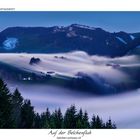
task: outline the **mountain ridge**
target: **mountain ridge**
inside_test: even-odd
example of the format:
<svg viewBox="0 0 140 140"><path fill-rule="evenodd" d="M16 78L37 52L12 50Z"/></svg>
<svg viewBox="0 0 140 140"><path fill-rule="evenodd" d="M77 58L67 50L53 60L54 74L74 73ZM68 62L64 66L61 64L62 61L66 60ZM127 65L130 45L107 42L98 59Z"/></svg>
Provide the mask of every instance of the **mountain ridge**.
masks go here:
<svg viewBox="0 0 140 140"><path fill-rule="evenodd" d="M111 33L100 28L91 27L86 25L74 24L72 24L68 26L63 26L41 27L9 27L4 30L0 32L0 52L17 52L38 53L55 53L68 52L78 50L84 51L92 55L100 55L114 57L122 56L126 54L133 49L140 45L140 39L138 35L138 33L127 33L122 31L118 32Z"/></svg>

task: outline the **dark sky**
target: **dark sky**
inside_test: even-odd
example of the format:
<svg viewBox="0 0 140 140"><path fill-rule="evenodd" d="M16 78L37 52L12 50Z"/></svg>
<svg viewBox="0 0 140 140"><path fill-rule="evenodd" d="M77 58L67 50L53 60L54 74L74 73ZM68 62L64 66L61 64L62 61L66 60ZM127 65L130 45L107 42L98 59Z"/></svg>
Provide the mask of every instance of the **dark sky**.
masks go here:
<svg viewBox="0 0 140 140"><path fill-rule="evenodd" d="M65 26L75 23L89 25L95 27L99 27L111 32L119 31L134 32L140 32L140 12L0 12L0 31L8 27L15 26L53 26L55 25L62 26L60 25Z"/></svg>

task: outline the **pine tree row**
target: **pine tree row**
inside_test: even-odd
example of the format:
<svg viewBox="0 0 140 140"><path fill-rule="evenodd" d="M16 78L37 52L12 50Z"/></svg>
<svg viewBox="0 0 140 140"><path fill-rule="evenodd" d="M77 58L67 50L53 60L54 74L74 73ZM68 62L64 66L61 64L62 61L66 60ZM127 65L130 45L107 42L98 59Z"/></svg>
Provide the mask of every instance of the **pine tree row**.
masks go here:
<svg viewBox="0 0 140 140"><path fill-rule="evenodd" d="M95 116L94 114L90 122L89 123L88 113L85 111L84 113L81 108L78 112L76 108L74 105L73 105L67 109L64 115L62 113L60 108L52 113L49 110L49 108L45 109L47 110L41 114L35 113L34 108L31 104L30 100L24 100L17 88L14 92L15 93L10 93L9 89L8 89L6 84L0 78L0 128L45 128L50 129L48 128L57 129L62 128L81 129L79 128L87 129L91 128L92 129L112 129L116 128L116 125L109 119L105 124L99 116Z"/></svg>

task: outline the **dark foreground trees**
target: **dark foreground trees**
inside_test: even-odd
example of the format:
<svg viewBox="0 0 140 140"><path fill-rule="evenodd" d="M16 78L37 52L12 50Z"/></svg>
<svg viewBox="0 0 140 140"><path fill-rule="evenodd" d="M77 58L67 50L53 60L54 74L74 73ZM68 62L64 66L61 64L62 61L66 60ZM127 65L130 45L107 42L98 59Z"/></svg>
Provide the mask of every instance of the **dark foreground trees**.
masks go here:
<svg viewBox="0 0 140 140"><path fill-rule="evenodd" d="M81 108L78 112L77 110L75 106L76 105L71 105L66 111L63 116L60 108L51 113L47 107L46 111L41 114L35 113L34 108L31 104L30 100L24 100L17 88L12 94L8 89L7 86L0 78L0 128L44 128L48 129L50 128L59 129L63 128L72 129L77 129L75 128L82 129L112 129L116 128L116 125L112 122L110 118L107 122L103 122L101 118L98 116L93 115L93 116L90 122L89 119L88 114L85 110L85 113Z"/></svg>
<svg viewBox="0 0 140 140"><path fill-rule="evenodd" d="M14 124L14 120L12 116L12 108L13 110L12 105L12 96L9 91L6 84L0 79L0 128L11 128L15 127Z"/></svg>

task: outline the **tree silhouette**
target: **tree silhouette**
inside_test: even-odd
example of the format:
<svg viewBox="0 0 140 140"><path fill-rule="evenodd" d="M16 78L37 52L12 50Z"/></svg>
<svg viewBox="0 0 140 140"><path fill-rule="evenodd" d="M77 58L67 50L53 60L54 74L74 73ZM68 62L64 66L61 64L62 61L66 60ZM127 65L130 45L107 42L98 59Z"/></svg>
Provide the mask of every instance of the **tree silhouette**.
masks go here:
<svg viewBox="0 0 140 140"><path fill-rule="evenodd" d="M103 122L101 118L100 120L100 118L97 114L97 118L94 114L92 118L90 125L91 123L91 128L96 129L105 128L105 124Z"/></svg>
<svg viewBox="0 0 140 140"><path fill-rule="evenodd" d="M67 109L65 114L64 117L64 128L76 128L76 119L77 115L76 114L76 110L75 105L71 105L71 107Z"/></svg>
<svg viewBox="0 0 140 140"><path fill-rule="evenodd" d="M87 114L86 110L83 116L83 128L86 128L84 129L89 128L90 128L89 120L88 116L88 112Z"/></svg>
<svg viewBox="0 0 140 140"><path fill-rule="evenodd" d="M45 113L42 113L41 116L41 127L44 128L51 128L50 125L51 114L49 110L49 108L47 108Z"/></svg>
<svg viewBox="0 0 140 140"><path fill-rule="evenodd" d="M35 114L34 123L34 128L41 128L41 118L39 114L37 113Z"/></svg>
<svg viewBox="0 0 140 140"><path fill-rule="evenodd" d="M91 128L95 129L96 127L96 117L93 115L91 122Z"/></svg>
<svg viewBox="0 0 140 140"><path fill-rule="evenodd" d="M51 118L51 128L58 128L56 129L60 128L63 128L63 116L61 112L61 111L60 107L58 110L54 110L56 111L52 113Z"/></svg>
<svg viewBox="0 0 140 140"><path fill-rule="evenodd" d="M21 109L21 127L24 128L33 128L34 126L34 122L35 116L34 109L31 105L31 104L30 100L25 100Z"/></svg>
<svg viewBox="0 0 140 140"><path fill-rule="evenodd" d="M63 126L63 116L60 108L59 108L56 113L58 114L56 114L57 118L56 120L57 124L56 127L58 128L62 128Z"/></svg>
<svg viewBox="0 0 140 140"><path fill-rule="evenodd" d="M115 123L112 123L111 118L108 118L110 119L106 122L106 126L104 126L108 129L115 129L116 127Z"/></svg>
<svg viewBox="0 0 140 140"><path fill-rule="evenodd" d="M80 128L78 129L83 128L84 123L83 120L83 113L82 109L80 109L78 114L77 114L76 127L76 128Z"/></svg>
<svg viewBox="0 0 140 140"><path fill-rule="evenodd" d="M60 107L58 110L54 110L56 111L52 113L51 118L51 128L58 128L56 129L62 128L63 124L63 116L61 112L61 111Z"/></svg>
<svg viewBox="0 0 140 140"><path fill-rule="evenodd" d="M16 128L20 128L21 120L21 110L23 103L23 98L18 90L19 89L16 89L13 94L12 97L12 107L13 105L12 112L12 117L14 121Z"/></svg>
<svg viewBox="0 0 140 140"><path fill-rule="evenodd" d="M11 95L8 89L6 84L4 83L2 79L0 79L0 128L13 128L15 127L14 120L12 118L12 102Z"/></svg>

